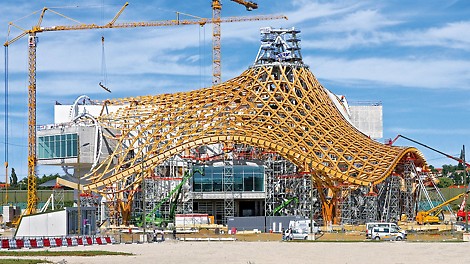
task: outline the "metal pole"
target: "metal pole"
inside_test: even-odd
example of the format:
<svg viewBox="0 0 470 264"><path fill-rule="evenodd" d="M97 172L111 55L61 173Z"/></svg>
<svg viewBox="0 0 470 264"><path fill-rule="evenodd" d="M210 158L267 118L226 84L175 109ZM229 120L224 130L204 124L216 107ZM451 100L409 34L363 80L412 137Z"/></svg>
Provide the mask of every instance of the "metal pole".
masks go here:
<svg viewBox="0 0 470 264"><path fill-rule="evenodd" d="M465 215L466 231L468 234L469 229L468 226L468 210L467 208L468 192L469 191L468 186L466 191L465 198L464 209ZM467 168L465 160L465 145L463 145L462 152L462 157L464 169L463 175L465 184L467 184L467 175L466 170Z"/></svg>
<svg viewBox="0 0 470 264"><path fill-rule="evenodd" d="M9 103L8 96L8 46L5 46L5 79L4 77L5 85L5 117L5 121L4 125L5 133L5 164L4 162L5 168L5 189L5 204L8 205L8 163L9 145L8 138L9 140L8 133L8 120L9 116L8 111L9 110L8 103Z"/></svg>
<svg viewBox="0 0 470 264"><path fill-rule="evenodd" d="M77 148L78 146L77 153L77 169L78 185L77 192L78 190L77 205L78 227L78 234L80 237L81 233L81 227L82 223L81 214L81 201L80 196L81 192L80 183L81 178L80 175L80 141L78 137L77 138Z"/></svg>
<svg viewBox="0 0 470 264"><path fill-rule="evenodd" d="M310 179L310 232L311 236L314 236L313 231L313 182L312 177L313 176L309 175Z"/></svg>
<svg viewBox="0 0 470 264"><path fill-rule="evenodd" d="M142 190L141 195L142 193L143 209L143 226L144 242L146 242L147 241L146 236L146 224L147 226L146 219L146 203L145 194L146 196L145 190L146 186L145 185L144 164L144 157L143 148L141 151L141 167L142 173L141 171L142 181Z"/></svg>

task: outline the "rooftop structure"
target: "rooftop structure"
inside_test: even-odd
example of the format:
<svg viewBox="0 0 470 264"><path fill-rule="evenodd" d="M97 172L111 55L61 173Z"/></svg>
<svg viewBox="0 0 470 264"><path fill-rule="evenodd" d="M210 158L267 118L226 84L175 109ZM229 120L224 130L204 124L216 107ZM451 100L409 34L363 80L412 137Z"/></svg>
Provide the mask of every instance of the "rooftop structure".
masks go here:
<svg viewBox="0 0 470 264"><path fill-rule="evenodd" d="M141 214L151 214L154 219L172 211L210 213L223 223L229 217L247 215L273 215L281 213L307 216L318 215L325 221L332 221L336 215L346 221L352 221L361 213L361 219L392 220L400 217L400 177L416 181L418 173L410 173L414 168L426 168L426 160L416 148L384 145L372 139L381 135L373 132L381 132L381 108L364 118L361 111L350 108L343 97L335 95L322 86L301 59L299 30L263 28L261 32L261 46L254 64L239 76L213 87L171 94L114 99L101 103L99 115L96 106L73 104L71 117L78 128L81 124L96 127L94 136L87 139L79 135L79 150L89 141L95 152L91 155L93 163L81 178L84 190L101 193L110 207L109 217L129 223L137 205ZM371 118L379 123L376 127L365 127L360 121ZM194 176L185 172L207 168L207 175ZM351 197L355 195L364 197L359 207ZM172 208L177 201L181 201L179 209ZM414 199L410 189L406 196ZM361 207L360 212L351 209ZM55 134L59 130L49 130Z"/></svg>

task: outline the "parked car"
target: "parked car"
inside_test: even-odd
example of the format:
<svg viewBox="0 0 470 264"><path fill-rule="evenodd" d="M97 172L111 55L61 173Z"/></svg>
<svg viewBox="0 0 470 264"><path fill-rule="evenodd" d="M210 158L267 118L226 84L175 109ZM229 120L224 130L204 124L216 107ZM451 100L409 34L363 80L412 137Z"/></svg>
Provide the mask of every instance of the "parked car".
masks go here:
<svg viewBox="0 0 470 264"><path fill-rule="evenodd" d="M404 232L395 228L381 227L373 227L371 233L371 238L375 240L394 240L398 241L405 240L406 238L406 232Z"/></svg>
<svg viewBox="0 0 470 264"><path fill-rule="evenodd" d="M285 232L285 236L286 240L307 240L309 234L305 230L299 229L291 229L292 232L289 231L291 230L286 230Z"/></svg>
<svg viewBox="0 0 470 264"><path fill-rule="evenodd" d="M385 222L370 222L366 223L366 238L368 239L372 238L371 233L373 228L376 227L387 228L392 229L392 228L405 233L406 235L406 232L400 228L397 224L393 223Z"/></svg>
<svg viewBox="0 0 470 264"><path fill-rule="evenodd" d="M308 233L311 231L316 234L320 233L321 232L320 227L316 222L315 220L305 219L301 219L303 220L291 220L289 223L289 228L293 229L292 230L296 229L297 230L301 229L303 232L304 233ZM313 224L313 225L311 228L311 224Z"/></svg>

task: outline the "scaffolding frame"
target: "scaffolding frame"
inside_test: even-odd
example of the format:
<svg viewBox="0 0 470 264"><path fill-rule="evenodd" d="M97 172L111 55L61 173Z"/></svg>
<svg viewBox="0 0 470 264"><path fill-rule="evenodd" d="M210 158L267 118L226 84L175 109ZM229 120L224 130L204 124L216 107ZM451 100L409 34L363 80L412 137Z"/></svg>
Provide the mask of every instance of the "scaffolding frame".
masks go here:
<svg viewBox="0 0 470 264"><path fill-rule="evenodd" d="M234 192L234 151L233 147L229 148L224 148L223 163L223 181L222 186L223 184L224 200L224 216L223 223L227 223L229 217L233 217L235 215Z"/></svg>
<svg viewBox="0 0 470 264"><path fill-rule="evenodd" d="M266 194L265 199L265 216L273 216L274 212L275 204L275 187L274 164L274 153L266 153L266 155L264 155L265 163L265 190Z"/></svg>
<svg viewBox="0 0 470 264"><path fill-rule="evenodd" d="M374 222L378 220L378 195L375 193L371 192L367 194L366 194L364 198L364 207L363 214L364 222Z"/></svg>
<svg viewBox="0 0 470 264"><path fill-rule="evenodd" d="M393 175L388 178L384 187L385 189L385 197L383 206L382 210L381 221L384 222L398 222L400 218L400 177Z"/></svg>
<svg viewBox="0 0 470 264"><path fill-rule="evenodd" d="M338 207L341 210L340 213L341 224L351 224L353 223L353 219L352 215L353 215L352 209L353 205L352 198L352 194L350 186L348 185L342 184L340 190L341 194L340 197Z"/></svg>
<svg viewBox="0 0 470 264"><path fill-rule="evenodd" d="M403 213L406 217L406 221L413 221L416 215L416 202L414 198L413 187L415 184L415 180L417 175L415 166L413 160L409 160L404 163L404 170L403 174L404 178L404 187L403 198L404 204L403 209Z"/></svg>

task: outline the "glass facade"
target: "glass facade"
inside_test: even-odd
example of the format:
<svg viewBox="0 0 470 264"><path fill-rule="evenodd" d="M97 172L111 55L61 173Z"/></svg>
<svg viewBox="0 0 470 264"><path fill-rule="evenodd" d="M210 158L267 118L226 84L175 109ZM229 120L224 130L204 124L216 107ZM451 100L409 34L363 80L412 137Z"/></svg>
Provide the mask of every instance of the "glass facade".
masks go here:
<svg viewBox="0 0 470 264"><path fill-rule="evenodd" d="M234 191L243 191L248 192L257 191L261 192L264 191L264 166L233 165ZM216 167L212 166L207 166L203 167L194 167L204 171L204 176L196 172L192 178L192 186L193 192L223 192L223 177L224 167L220 166Z"/></svg>
<svg viewBox="0 0 470 264"><path fill-rule="evenodd" d="M59 134L61 135L39 136L38 139L38 147L37 149L38 159L44 159L67 158L78 157L78 150L77 146L78 142L78 134Z"/></svg>

